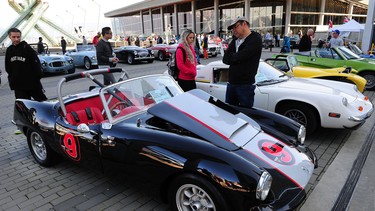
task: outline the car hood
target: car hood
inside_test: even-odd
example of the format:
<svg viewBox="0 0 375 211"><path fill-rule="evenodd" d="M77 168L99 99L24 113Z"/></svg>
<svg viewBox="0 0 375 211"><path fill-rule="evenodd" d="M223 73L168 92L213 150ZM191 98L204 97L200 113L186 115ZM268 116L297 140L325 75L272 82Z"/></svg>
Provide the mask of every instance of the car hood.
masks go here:
<svg viewBox="0 0 375 211"><path fill-rule="evenodd" d="M251 119L239 112L235 115L200 98L189 92L186 92L157 104L149 109L148 112L153 115L184 128L216 145L229 150L235 150L242 146L254 137L260 132L259 125L255 123Z"/></svg>
<svg viewBox="0 0 375 211"><path fill-rule="evenodd" d="M355 90L353 84L322 79L308 78L291 78L285 83L278 83L278 87L285 89L302 91L306 93L316 93L330 95L339 95L347 97L349 101L355 100L358 94L361 94Z"/></svg>
<svg viewBox="0 0 375 211"><path fill-rule="evenodd" d="M49 54L42 54L37 56L41 59L43 59L47 61L65 61L66 56L62 55L52 54L47 55Z"/></svg>
<svg viewBox="0 0 375 211"><path fill-rule="evenodd" d="M257 134L252 140L245 144L242 148L250 154L254 156L253 162L258 165L260 165L268 169L273 169L282 174L299 188L304 189L307 185L311 176L313 175L314 165L310 159L307 155L301 152L294 147L289 146L281 141L267 134L262 132Z"/></svg>

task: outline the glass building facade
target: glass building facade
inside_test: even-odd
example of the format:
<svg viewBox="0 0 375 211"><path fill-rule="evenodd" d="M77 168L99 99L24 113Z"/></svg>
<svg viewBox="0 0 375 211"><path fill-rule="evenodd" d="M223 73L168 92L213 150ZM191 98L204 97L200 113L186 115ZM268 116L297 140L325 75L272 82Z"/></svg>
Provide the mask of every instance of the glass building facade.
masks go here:
<svg viewBox="0 0 375 211"><path fill-rule="evenodd" d="M164 34L168 31L173 34L177 34L182 30L187 28L191 29L195 29L197 33L213 33L217 35L221 35L227 33L227 27L232 20L239 16L246 16L246 12L248 12L251 28L263 34L270 30L274 34L284 34L288 30L295 32L304 31L308 28L315 28L320 25L327 25L330 19L334 25L344 24L344 18L349 18L354 19L360 23L366 23L367 5L357 1L345 0L248 0L196 0L194 1L178 1L173 5L169 5L163 6L162 1L159 7L149 8L145 5L143 11L132 11L122 15L120 13L116 15L122 17L115 17L112 13L112 21L114 28L114 32L118 35L128 35L143 34L147 35L154 34ZM195 26L193 22L193 14L195 17ZM107 18L111 16L106 14Z"/></svg>

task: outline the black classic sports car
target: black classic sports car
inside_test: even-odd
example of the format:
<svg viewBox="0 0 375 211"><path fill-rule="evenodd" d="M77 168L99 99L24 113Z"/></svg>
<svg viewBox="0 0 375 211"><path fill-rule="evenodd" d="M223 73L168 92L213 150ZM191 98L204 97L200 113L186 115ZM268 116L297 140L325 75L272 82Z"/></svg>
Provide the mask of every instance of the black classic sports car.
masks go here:
<svg viewBox="0 0 375 211"><path fill-rule="evenodd" d="M115 53L117 58L121 61L124 61L131 65L134 64L139 61L147 61L148 63L152 63L154 60L154 55L153 51L149 49L143 48L136 46L126 46L116 49L114 49L114 53Z"/></svg>
<svg viewBox="0 0 375 211"><path fill-rule="evenodd" d="M79 164L94 166L105 172L115 171L117 174L134 175L153 181L160 190L161 198L168 202L173 210L287 210L295 208L303 201L306 195L304 190L317 164L316 156L304 145L305 131L304 127L293 121L277 114L261 110L232 107L200 90L194 90L184 93L174 80L169 75L161 74L123 80L104 88L93 76L107 72L118 72L122 69L114 68L108 70L100 69L73 74L61 79L58 85L58 98L43 102L16 99L13 122L25 133L31 153L41 166L49 166L55 164L58 157L62 157ZM62 84L81 78L89 78L102 87L88 92L62 97Z"/></svg>

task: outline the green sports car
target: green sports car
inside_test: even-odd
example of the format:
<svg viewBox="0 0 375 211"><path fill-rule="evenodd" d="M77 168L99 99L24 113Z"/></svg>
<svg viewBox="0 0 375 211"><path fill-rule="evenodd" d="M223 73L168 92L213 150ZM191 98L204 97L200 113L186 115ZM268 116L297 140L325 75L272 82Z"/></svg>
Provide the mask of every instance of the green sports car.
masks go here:
<svg viewBox="0 0 375 211"><path fill-rule="evenodd" d="M338 47L330 48L322 48L314 50L307 52L300 52L295 54L299 63L303 66L307 66L321 68L349 67L354 68L360 76L364 77L367 81L366 88L368 90L375 90L375 60L362 58L357 55L347 48L343 46ZM280 54L275 57L285 57L286 54Z"/></svg>

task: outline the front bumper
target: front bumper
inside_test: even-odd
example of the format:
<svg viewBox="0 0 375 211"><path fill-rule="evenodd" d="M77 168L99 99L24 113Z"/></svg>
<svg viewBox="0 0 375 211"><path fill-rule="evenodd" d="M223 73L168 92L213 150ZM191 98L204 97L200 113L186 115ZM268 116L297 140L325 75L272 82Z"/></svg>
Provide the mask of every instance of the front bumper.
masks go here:
<svg viewBox="0 0 375 211"><path fill-rule="evenodd" d="M145 57L141 56L135 56L134 59L135 60L139 61L144 60L150 60L154 59L154 55L151 55L147 56L143 56Z"/></svg>
<svg viewBox="0 0 375 211"><path fill-rule="evenodd" d="M359 122L360 122L360 123L365 121L365 120L371 116L374 110L374 105L372 105L371 109L366 113L362 115L358 116L351 116L348 118L350 121Z"/></svg>

